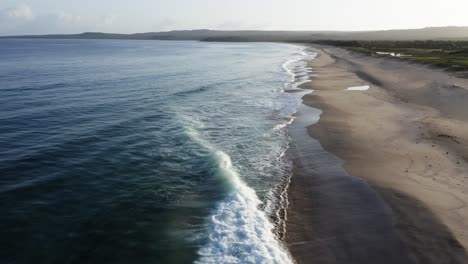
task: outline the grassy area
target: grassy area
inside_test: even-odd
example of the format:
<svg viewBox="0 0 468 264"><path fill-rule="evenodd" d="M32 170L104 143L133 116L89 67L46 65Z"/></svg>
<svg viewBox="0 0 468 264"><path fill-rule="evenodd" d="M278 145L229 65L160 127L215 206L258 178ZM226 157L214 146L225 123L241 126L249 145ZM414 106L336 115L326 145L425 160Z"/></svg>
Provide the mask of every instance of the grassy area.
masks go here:
<svg viewBox="0 0 468 264"><path fill-rule="evenodd" d="M384 57L391 57L395 58L442 68L455 71L468 71L468 41L319 41L316 43L332 45L373 56Z"/></svg>

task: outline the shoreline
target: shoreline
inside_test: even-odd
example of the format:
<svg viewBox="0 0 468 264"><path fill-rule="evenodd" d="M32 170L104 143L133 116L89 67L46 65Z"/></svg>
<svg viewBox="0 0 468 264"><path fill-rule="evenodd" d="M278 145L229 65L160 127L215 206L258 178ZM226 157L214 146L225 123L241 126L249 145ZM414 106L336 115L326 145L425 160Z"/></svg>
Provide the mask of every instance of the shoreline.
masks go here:
<svg viewBox="0 0 468 264"><path fill-rule="evenodd" d="M288 192L290 205L288 212L286 244L297 263L307 263L314 259L317 263L467 263L468 227L468 210L465 205L468 201L468 176L467 151L468 135L468 115L464 116L463 107L464 99L468 98L468 80L456 78L440 71L389 59L368 57L337 48L314 45L309 48L319 55L308 64L313 70L311 81L300 87L315 90L305 96L296 120L289 128L295 145L290 152L296 165ZM308 106L324 111L317 123L306 119ZM369 85L371 89L363 91L345 91L348 87ZM317 146L326 150L321 152Z"/></svg>

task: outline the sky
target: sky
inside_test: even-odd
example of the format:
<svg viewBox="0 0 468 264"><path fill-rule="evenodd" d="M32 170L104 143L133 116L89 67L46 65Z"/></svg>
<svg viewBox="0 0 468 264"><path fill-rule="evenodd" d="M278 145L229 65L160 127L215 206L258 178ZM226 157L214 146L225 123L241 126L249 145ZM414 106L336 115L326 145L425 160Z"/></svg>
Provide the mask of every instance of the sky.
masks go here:
<svg viewBox="0 0 468 264"><path fill-rule="evenodd" d="M347 0L126 0L0 0L0 35L75 33L90 32L129 33L192 29L242 30L244 29L269 30L373 30L415 28L442 26L468 26L468 0Z"/></svg>

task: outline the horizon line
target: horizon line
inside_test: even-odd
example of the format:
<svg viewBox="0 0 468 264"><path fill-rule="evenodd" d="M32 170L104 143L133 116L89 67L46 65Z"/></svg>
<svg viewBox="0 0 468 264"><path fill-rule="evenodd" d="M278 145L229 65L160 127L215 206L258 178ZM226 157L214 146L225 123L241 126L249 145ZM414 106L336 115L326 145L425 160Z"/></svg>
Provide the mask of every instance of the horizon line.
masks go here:
<svg viewBox="0 0 468 264"><path fill-rule="evenodd" d="M265 29L242 29L238 30L232 29L209 29L205 28L191 29L177 29L158 31L150 31L127 33L110 32L94 31L87 31L75 33L54 33L32 34L26 34L4 35L0 35L0 37L30 36L38 36L61 35L72 35L95 34L107 34L130 35L140 34L159 33L181 32L184 31L210 31L233 32L330 32L345 33L368 32L390 31L403 30L420 30L425 29L448 28L468 28L468 26L455 26L450 25L446 26L431 26L416 28L397 28L391 29L369 30L287 30Z"/></svg>

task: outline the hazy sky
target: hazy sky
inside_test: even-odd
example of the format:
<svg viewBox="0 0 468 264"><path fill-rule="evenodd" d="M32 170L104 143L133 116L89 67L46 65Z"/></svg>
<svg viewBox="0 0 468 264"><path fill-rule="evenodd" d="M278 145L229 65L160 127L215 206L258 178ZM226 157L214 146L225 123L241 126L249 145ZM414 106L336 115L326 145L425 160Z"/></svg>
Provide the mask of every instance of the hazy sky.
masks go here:
<svg viewBox="0 0 468 264"><path fill-rule="evenodd" d="M170 30L177 29L227 29L231 30L248 29L283 30L364 30L406 28L417 28L431 26L468 26L468 0L336 0L165 0L32 0L28 1L8 0L0 0L0 35L19 34L76 33L87 31L96 31L126 33Z"/></svg>

